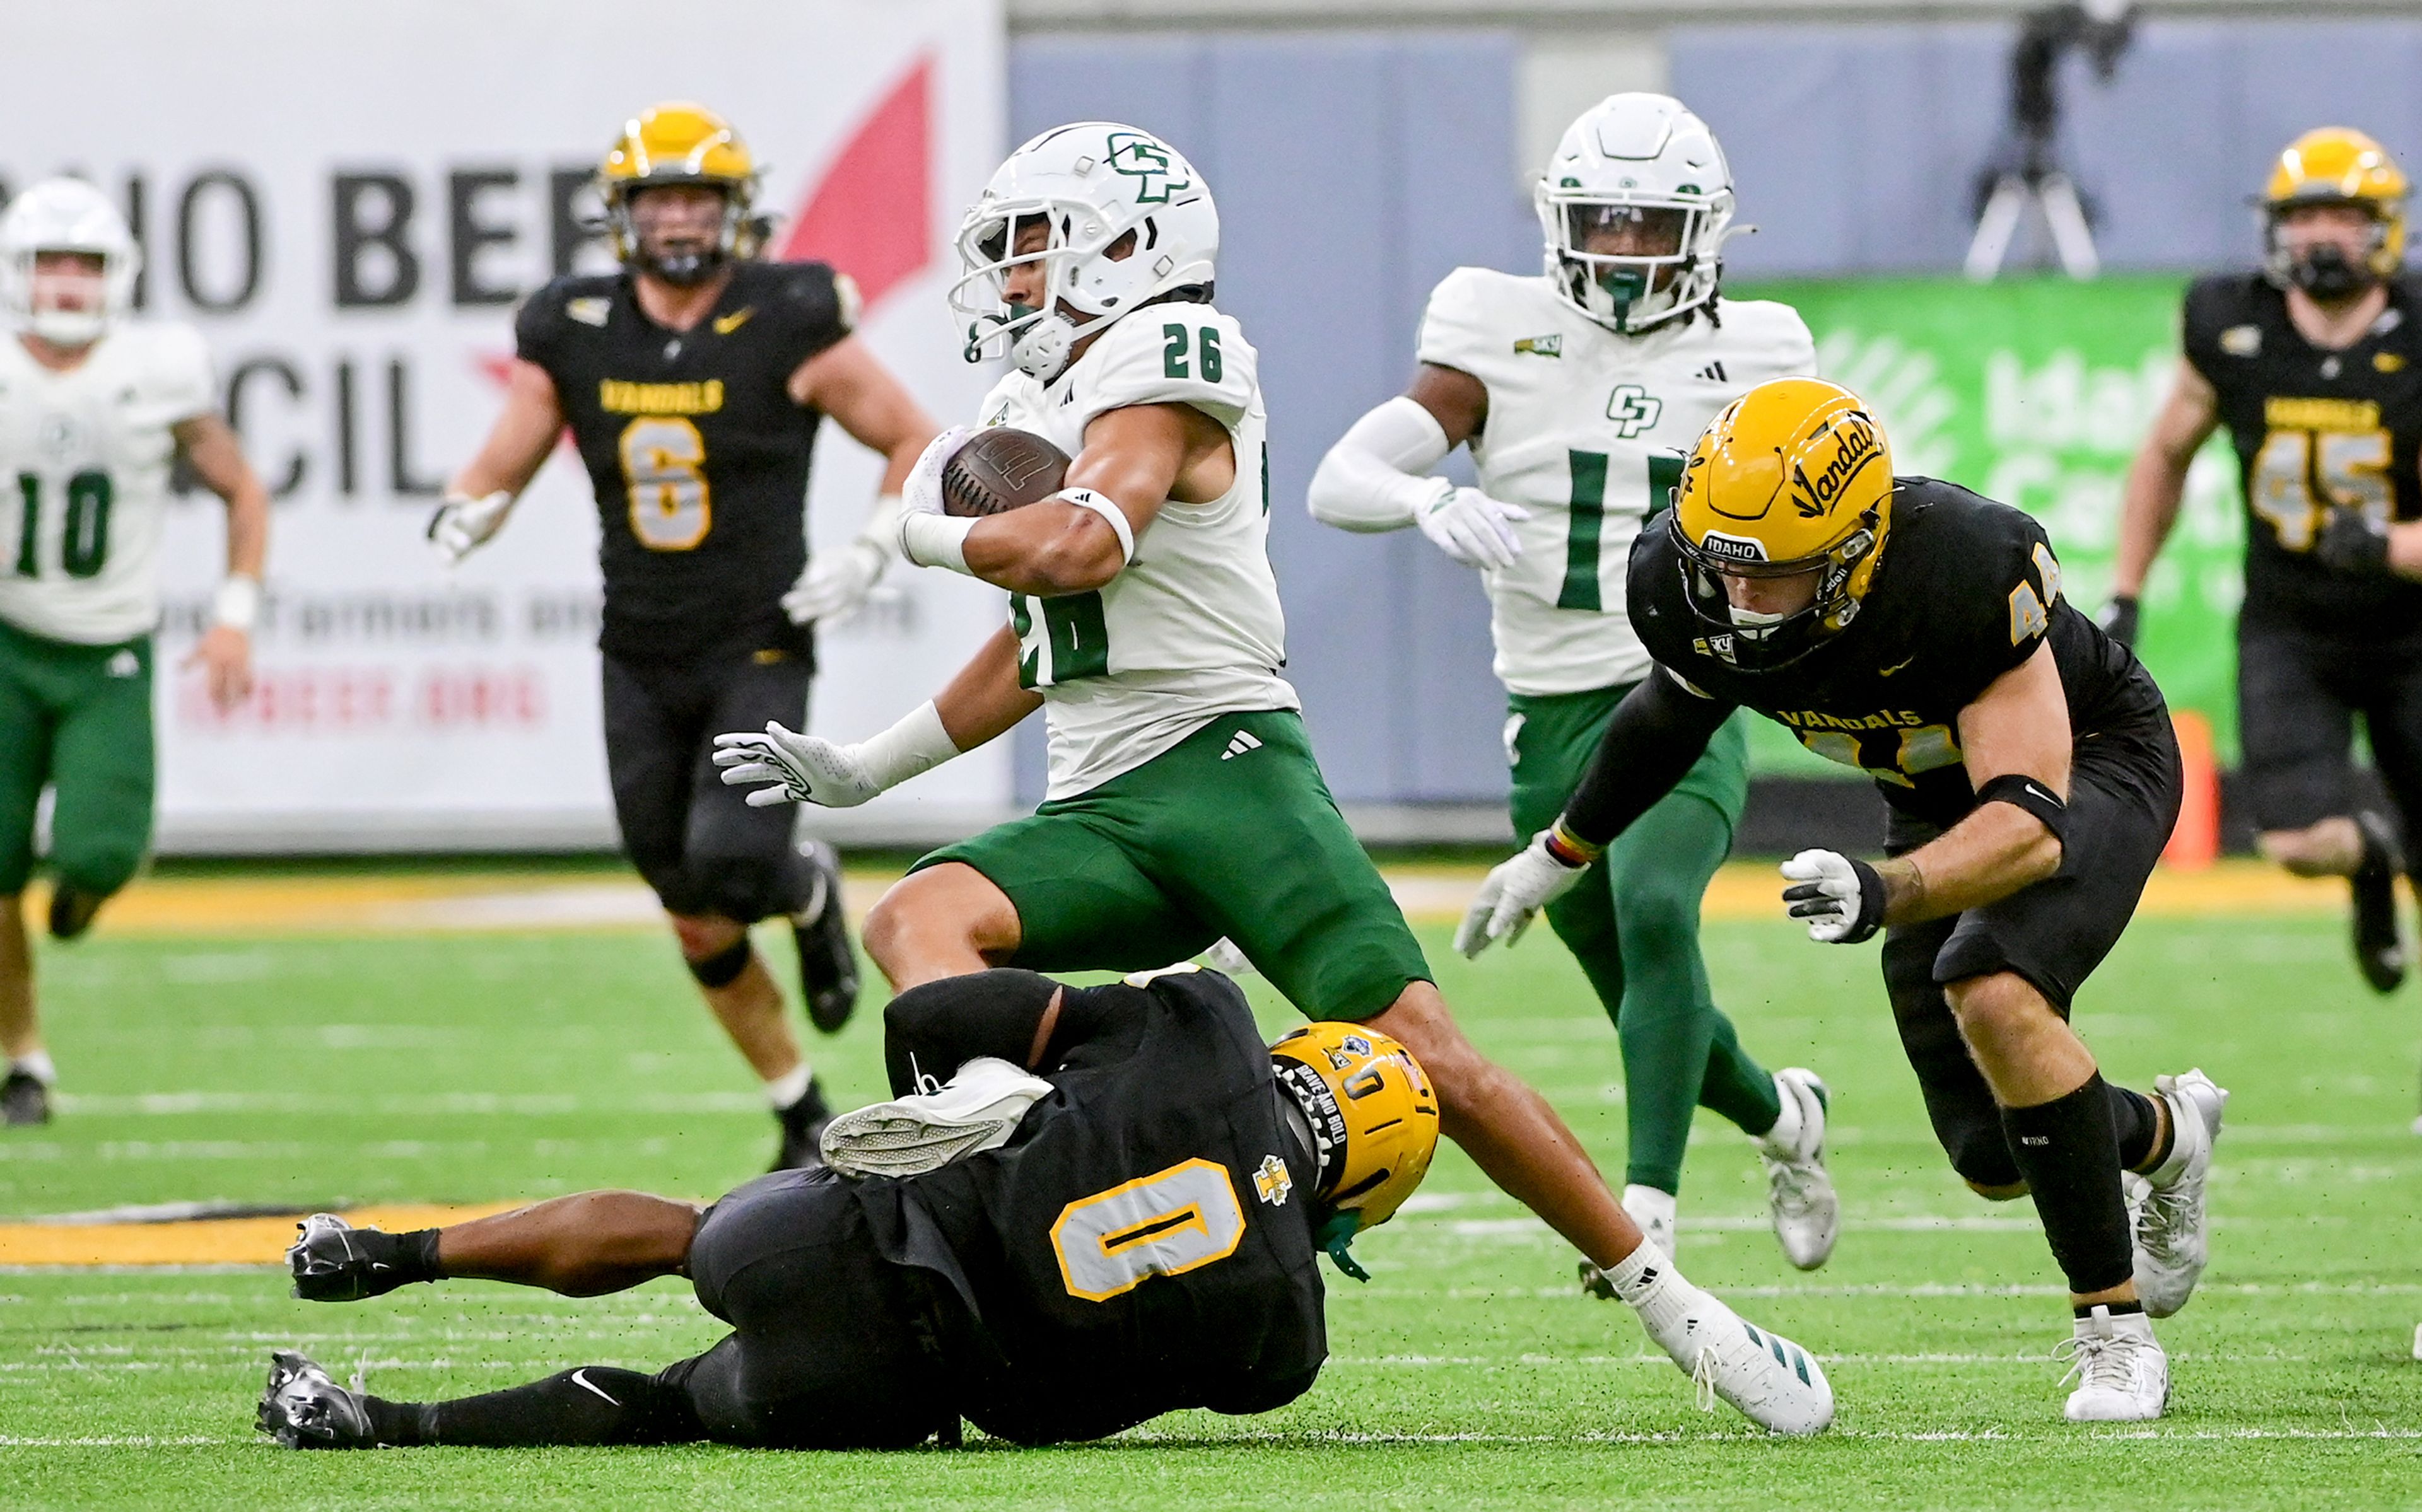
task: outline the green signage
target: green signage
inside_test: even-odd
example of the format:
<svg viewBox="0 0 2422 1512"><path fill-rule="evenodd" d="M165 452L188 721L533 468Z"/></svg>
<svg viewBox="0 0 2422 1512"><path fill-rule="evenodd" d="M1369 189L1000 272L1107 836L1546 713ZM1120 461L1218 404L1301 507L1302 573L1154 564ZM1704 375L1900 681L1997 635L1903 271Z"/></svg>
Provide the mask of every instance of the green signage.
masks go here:
<svg viewBox="0 0 2422 1512"><path fill-rule="evenodd" d="M1885 427L1897 473L1939 476L2028 511L2045 525L2062 562L2065 590L2080 609L2097 613L2107 598L2125 474L2168 391L2178 361L2178 320L2184 279L2130 275L2083 283L2050 277L1983 285L1944 278L1764 284L1737 290L1738 297L1779 300L1798 307L1816 337L1819 373L1864 397ZM2242 522L2235 462L2223 433L2194 461L2178 522L2146 587L2141 651L2174 709L2199 709L2211 719L2224 763L2234 759L2233 619L2241 590ZM1849 773L1807 753L1781 727L1757 720L1752 735L1753 764L1761 772Z"/></svg>

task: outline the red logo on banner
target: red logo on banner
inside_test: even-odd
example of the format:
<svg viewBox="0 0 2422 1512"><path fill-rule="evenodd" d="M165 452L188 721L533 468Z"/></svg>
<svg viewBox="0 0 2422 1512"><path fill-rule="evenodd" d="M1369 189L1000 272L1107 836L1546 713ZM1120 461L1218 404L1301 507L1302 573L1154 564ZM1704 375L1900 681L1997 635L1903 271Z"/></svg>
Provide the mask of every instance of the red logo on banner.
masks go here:
<svg viewBox="0 0 2422 1512"><path fill-rule="evenodd" d="M825 260L854 278L870 311L890 291L924 269L931 259L932 55L923 55L875 107L836 154L819 183L809 193L777 254L781 260Z"/></svg>

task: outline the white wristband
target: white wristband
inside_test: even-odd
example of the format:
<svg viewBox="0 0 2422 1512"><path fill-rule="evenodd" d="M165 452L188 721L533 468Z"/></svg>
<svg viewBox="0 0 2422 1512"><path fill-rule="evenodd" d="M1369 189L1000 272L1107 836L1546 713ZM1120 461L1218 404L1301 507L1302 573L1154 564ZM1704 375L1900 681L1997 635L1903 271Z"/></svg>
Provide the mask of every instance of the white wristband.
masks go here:
<svg viewBox="0 0 2422 1512"><path fill-rule="evenodd" d="M871 776L884 791L961 754L943 725L935 703L929 700L892 726L859 744L856 750Z"/></svg>
<svg viewBox="0 0 2422 1512"><path fill-rule="evenodd" d="M943 568L965 574L973 575L965 559L964 548L966 538L977 522L977 519L916 512L903 517L900 534L904 556L914 565Z"/></svg>
<svg viewBox="0 0 2422 1512"><path fill-rule="evenodd" d="M1135 540L1131 523L1114 502L1093 491L1078 488L1065 490L1052 497L1058 501L1094 512L1109 525L1119 541L1123 566L1132 562L1135 554Z"/></svg>
<svg viewBox="0 0 2422 1512"><path fill-rule="evenodd" d="M213 608L214 624L250 633L257 624L261 600L261 585L258 579L243 575L228 575L222 583L216 592Z"/></svg>

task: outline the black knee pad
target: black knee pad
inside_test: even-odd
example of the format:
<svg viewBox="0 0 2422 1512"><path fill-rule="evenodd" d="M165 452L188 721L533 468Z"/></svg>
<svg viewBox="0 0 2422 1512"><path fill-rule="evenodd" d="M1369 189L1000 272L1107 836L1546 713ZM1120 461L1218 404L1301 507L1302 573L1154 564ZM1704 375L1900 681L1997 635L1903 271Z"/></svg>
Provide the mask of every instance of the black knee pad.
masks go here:
<svg viewBox="0 0 2422 1512"><path fill-rule="evenodd" d="M746 971L752 956L752 946L745 934L730 945L705 958L694 959L684 958L684 964L701 987L714 990L728 986Z"/></svg>
<svg viewBox="0 0 2422 1512"><path fill-rule="evenodd" d="M2010 1151L2005 1128L1997 1121L1990 1125L1978 1124L1953 1130L1938 1124L1937 1133L1955 1173L1973 1186L1998 1189L2018 1185L2025 1179Z"/></svg>
<svg viewBox="0 0 2422 1512"><path fill-rule="evenodd" d="M724 916L745 924L778 915L788 915L803 906L812 889L812 876L806 861L787 850L778 855L730 855L693 857L684 865L684 877L675 890L684 905L674 912Z"/></svg>

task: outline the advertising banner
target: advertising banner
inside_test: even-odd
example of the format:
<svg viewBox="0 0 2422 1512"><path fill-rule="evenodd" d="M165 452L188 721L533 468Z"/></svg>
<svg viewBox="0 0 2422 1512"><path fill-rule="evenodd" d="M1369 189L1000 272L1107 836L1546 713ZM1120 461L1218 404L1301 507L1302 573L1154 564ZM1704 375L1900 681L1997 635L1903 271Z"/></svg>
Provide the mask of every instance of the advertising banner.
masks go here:
<svg viewBox="0 0 2422 1512"><path fill-rule="evenodd" d="M2065 592L2089 615L2107 599L2125 474L2168 392L2178 363L2178 320L2185 281L2177 277L2124 276L2085 283L2048 278L1978 285L1954 279L1771 283L1739 292L1798 306L1816 336L1819 372L1864 396L1887 429L1897 472L1942 477L2027 511L2045 525L2063 565ZM2211 718L2224 761L2234 759L2233 621L2241 588L2243 529L2235 462L2224 432L2194 460L2179 520L2145 588L2142 653L2174 708L2198 709ZM1807 754L1780 727L1757 721L1752 748L1760 771L1842 772Z"/></svg>
<svg viewBox="0 0 2422 1512"><path fill-rule="evenodd" d="M998 0L913 0L805 6L755 0L701 10L607 0L571 8L442 0L380 8L272 0L233 8L102 0L11 15L8 89L0 92L0 192L63 170L85 175L125 208L147 252L143 312L197 325L212 350L227 412L276 499L255 696L230 717L213 711L195 673L175 671L203 625L223 564L223 511L207 491L182 493L168 524L159 701L162 850L422 849L611 844L613 833L599 722L597 517L589 484L568 445L557 452L499 538L449 571L421 539L444 481L476 448L498 409L518 300L558 272L611 266L591 234L587 179L625 120L654 101L691 98L730 117L758 157L776 256L825 257L854 277L865 300L859 335L944 424L967 416L993 375L966 364L944 304L957 219L1002 152L1002 23ZM823 634L812 727L846 740L879 730L936 689L1000 617L999 593L951 574L896 570L865 612ZM851 818L904 832L951 833L999 814L1011 794L1006 746L966 756ZM811 539L833 548L855 535L876 489L879 460L827 425L815 468Z"/></svg>

